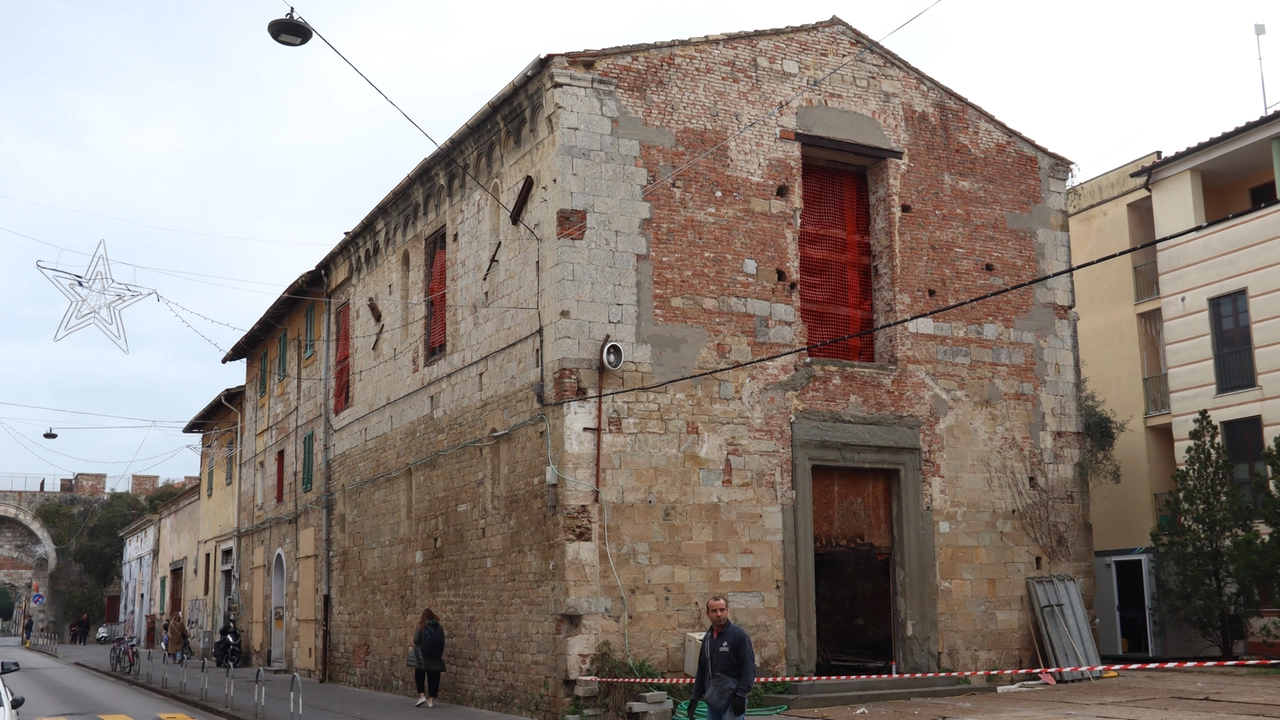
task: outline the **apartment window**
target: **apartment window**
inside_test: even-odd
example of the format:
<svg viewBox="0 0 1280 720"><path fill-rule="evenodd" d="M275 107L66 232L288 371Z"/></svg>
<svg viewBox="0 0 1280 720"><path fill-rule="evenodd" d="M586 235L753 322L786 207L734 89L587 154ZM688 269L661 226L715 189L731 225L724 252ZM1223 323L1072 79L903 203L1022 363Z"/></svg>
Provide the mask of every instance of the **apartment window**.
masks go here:
<svg viewBox="0 0 1280 720"><path fill-rule="evenodd" d="M309 358L314 354L315 334L315 304L311 302L306 309L304 322L305 326L304 333L304 339L303 358Z"/></svg>
<svg viewBox="0 0 1280 720"><path fill-rule="evenodd" d="M866 175L862 172L805 162L802 168L803 202L799 240L800 270L799 286L802 318L808 329L808 343L812 345L870 330L873 326L872 285L872 259L870 246L869 197ZM874 337L868 334L811 349L810 357L874 362Z"/></svg>
<svg viewBox="0 0 1280 720"><path fill-rule="evenodd" d="M277 382L285 380L287 369L287 351L288 343L287 330L281 332L278 338L277 367Z"/></svg>
<svg viewBox="0 0 1280 720"><path fill-rule="evenodd" d="M225 448L225 485L231 485L233 478L234 456L234 445L233 440L228 439Z"/></svg>
<svg viewBox="0 0 1280 720"><path fill-rule="evenodd" d="M259 397L265 397L267 389L268 352L264 349L260 356L258 382L258 393Z"/></svg>
<svg viewBox="0 0 1280 720"><path fill-rule="evenodd" d="M345 303L339 307L335 316L336 334L336 343L334 377L334 414L340 413L348 407L350 392L350 308L349 303Z"/></svg>
<svg viewBox="0 0 1280 720"><path fill-rule="evenodd" d="M302 492L310 492L313 486L314 464L314 431L310 431L303 436L302 449L303 460L302 461Z"/></svg>
<svg viewBox="0 0 1280 720"><path fill-rule="evenodd" d="M284 450L278 450L276 456L276 502L281 503L284 499Z"/></svg>
<svg viewBox="0 0 1280 720"><path fill-rule="evenodd" d="M1209 305L1214 351L1214 363L1218 394L1255 387L1256 383L1247 298L1247 292L1243 290L1210 300Z"/></svg>
<svg viewBox="0 0 1280 720"><path fill-rule="evenodd" d="M1244 497L1249 500L1255 511L1260 509L1261 498L1253 493L1252 481L1255 476L1267 477L1267 472L1263 454L1265 447L1262 419L1258 416L1220 423L1228 459L1233 465L1234 478Z"/></svg>
<svg viewBox="0 0 1280 720"><path fill-rule="evenodd" d="M215 450L211 441L208 450L207 475L207 489L206 491L208 496L212 496L215 470Z"/></svg>
<svg viewBox="0 0 1280 720"><path fill-rule="evenodd" d="M446 350L446 304L447 290L445 233L442 229L427 244L427 295L426 299L427 359L444 354Z"/></svg>

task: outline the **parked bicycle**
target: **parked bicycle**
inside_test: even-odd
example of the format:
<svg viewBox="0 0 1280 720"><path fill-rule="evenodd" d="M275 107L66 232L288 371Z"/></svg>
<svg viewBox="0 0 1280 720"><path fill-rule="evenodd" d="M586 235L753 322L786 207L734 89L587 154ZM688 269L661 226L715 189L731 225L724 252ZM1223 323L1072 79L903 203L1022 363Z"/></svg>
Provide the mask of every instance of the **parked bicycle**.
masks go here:
<svg viewBox="0 0 1280 720"><path fill-rule="evenodd" d="M111 649L110 662L112 672L119 670L126 674L131 674L138 666L138 653L136 639L132 636L120 636L115 639Z"/></svg>

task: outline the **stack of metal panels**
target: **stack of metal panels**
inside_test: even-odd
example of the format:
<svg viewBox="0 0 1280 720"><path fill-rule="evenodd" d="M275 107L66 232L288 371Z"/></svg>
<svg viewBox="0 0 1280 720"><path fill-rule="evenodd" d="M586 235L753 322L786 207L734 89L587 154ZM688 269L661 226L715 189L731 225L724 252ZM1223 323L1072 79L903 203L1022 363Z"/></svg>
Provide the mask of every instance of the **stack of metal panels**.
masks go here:
<svg viewBox="0 0 1280 720"><path fill-rule="evenodd" d="M1053 576L1049 577L1030 577L1026 579L1029 597L1047 656L1044 661L1050 666L1057 667L1091 666L1100 664L1100 659L1085 608L1078 580L1071 576ZM1059 681L1073 681L1100 676L1100 672L1094 671L1089 673L1079 672L1056 673Z"/></svg>

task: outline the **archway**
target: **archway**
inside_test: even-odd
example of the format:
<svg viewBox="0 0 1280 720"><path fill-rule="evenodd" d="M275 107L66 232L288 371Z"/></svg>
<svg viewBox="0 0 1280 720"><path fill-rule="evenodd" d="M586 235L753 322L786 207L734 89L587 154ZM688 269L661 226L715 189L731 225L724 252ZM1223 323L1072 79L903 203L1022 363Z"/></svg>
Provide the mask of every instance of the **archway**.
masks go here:
<svg viewBox="0 0 1280 720"><path fill-rule="evenodd" d="M284 619L285 601L285 566L283 553L278 550L273 563L271 603L272 613L271 626L271 646L269 658L269 665L282 667L285 663L285 623Z"/></svg>

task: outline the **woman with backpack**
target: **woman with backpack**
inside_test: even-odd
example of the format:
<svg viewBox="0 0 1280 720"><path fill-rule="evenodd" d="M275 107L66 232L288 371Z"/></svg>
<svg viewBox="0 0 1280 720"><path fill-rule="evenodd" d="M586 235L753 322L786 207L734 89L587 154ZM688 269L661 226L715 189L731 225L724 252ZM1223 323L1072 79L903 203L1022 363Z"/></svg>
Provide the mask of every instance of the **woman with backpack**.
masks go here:
<svg viewBox="0 0 1280 720"><path fill-rule="evenodd" d="M429 707L434 707L434 702L438 697L441 673L446 669L442 658L445 639L444 631L436 615L430 608L425 608L422 613L415 628L408 662L415 670L415 681L419 696L414 706L421 706L425 703Z"/></svg>

